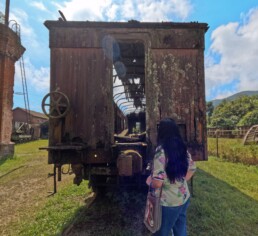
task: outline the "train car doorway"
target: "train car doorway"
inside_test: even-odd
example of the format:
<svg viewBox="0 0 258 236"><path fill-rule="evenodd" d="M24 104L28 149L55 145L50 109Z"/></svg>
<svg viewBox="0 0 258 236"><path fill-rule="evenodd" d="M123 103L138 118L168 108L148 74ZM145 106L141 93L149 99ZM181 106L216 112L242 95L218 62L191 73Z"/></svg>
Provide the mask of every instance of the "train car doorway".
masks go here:
<svg viewBox="0 0 258 236"><path fill-rule="evenodd" d="M145 57L144 44L140 42L130 42L126 41L118 42L114 40L113 43L113 91L115 118L115 134L135 136L133 137L144 136L146 129L146 119L145 110L146 106L145 85Z"/></svg>

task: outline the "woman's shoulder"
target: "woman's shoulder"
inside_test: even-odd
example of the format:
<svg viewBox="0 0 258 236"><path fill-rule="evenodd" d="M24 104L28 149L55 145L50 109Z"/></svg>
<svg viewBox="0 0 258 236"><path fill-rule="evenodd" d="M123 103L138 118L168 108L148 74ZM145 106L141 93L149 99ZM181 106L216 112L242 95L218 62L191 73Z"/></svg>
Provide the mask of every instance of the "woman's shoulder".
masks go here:
<svg viewBox="0 0 258 236"><path fill-rule="evenodd" d="M190 152L189 151L188 149L187 151L187 155L188 159L191 159L192 157Z"/></svg>
<svg viewBox="0 0 258 236"><path fill-rule="evenodd" d="M158 165L162 164L163 167L166 161L166 158L164 148L163 150L162 146L157 146L155 153L154 160L154 162Z"/></svg>
<svg viewBox="0 0 258 236"><path fill-rule="evenodd" d="M166 155L164 154L165 152L165 151L163 147L161 146L163 145L158 145L155 150L155 154Z"/></svg>
<svg viewBox="0 0 258 236"><path fill-rule="evenodd" d="M155 150L156 152L159 151L164 150L162 146L163 145L158 145Z"/></svg>
<svg viewBox="0 0 258 236"><path fill-rule="evenodd" d="M165 156L165 153L163 147L160 145L156 147L155 154L155 159L159 159L161 157Z"/></svg>

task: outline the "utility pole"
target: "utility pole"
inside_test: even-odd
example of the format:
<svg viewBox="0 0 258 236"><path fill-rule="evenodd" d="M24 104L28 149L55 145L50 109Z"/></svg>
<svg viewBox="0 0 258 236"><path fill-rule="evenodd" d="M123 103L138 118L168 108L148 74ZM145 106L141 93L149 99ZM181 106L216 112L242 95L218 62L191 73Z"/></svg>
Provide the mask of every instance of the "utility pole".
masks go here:
<svg viewBox="0 0 258 236"><path fill-rule="evenodd" d="M8 26L9 22L9 12L10 4L10 0L6 0L5 16L5 25Z"/></svg>

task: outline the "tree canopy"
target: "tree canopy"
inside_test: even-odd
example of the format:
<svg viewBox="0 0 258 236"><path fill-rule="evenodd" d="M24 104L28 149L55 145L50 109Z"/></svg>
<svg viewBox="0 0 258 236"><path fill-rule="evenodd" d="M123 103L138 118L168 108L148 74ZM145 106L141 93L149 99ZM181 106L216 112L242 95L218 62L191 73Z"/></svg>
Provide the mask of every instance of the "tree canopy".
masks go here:
<svg viewBox="0 0 258 236"><path fill-rule="evenodd" d="M207 119L208 127L216 127L226 129L232 129L237 126L249 126L253 125L258 124L258 95L249 96L245 95L231 101L223 100L217 107L213 108L212 103L211 105L209 101L206 105L207 109Z"/></svg>

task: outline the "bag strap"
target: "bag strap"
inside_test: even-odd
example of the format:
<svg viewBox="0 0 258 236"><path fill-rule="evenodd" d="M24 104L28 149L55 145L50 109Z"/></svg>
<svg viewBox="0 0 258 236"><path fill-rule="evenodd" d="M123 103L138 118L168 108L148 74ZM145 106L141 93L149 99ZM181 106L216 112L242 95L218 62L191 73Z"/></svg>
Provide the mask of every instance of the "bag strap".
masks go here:
<svg viewBox="0 0 258 236"><path fill-rule="evenodd" d="M162 193L163 186L164 184L164 179L162 185L160 188L160 192L159 197L161 197ZM151 175L152 179L153 178L153 174L154 164L152 161ZM148 190L150 193L151 184L149 186L149 190ZM167 164L167 158L165 154L166 162L166 164L165 165ZM164 165L164 170L165 168L165 167Z"/></svg>
<svg viewBox="0 0 258 236"><path fill-rule="evenodd" d="M158 189L160 189L159 192L159 197L161 197L164 183L162 183L162 186ZM148 192L150 192L151 186L151 182L149 186ZM152 174L151 173L151 178L153 178ZM153 189L155 189L154 187ZM164 180L163 179L163 181L164 181Z"/></svg>

